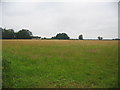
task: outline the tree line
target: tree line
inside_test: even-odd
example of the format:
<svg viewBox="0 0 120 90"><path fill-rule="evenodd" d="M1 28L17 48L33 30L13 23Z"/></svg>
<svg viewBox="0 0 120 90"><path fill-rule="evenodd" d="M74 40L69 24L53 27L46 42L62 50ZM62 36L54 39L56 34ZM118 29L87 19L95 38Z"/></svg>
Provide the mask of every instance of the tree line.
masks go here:
<svg viewBox="0 0 120 90"><path fill-rule="evenodd" d="M14 30L13 29L9 29L3 28L5 29L1 28L0 27L0 31L2 31L2 39L32 39L32 32L26 29L19 30L18 32L14 32Z"/></svg>
<svg viewBox="0 0 120 90"><path fill-rule="evenodd" d="M46 37L42 38L38 36L33 36L32 32L26 29L22 29L17 32L16 32L12 29L1 28L0 26L0 31L2 31L2 39L48 39ZM58 33L57 35L50 38L51 39L59 39L68 40L71 38L65 33ZM84 40L83 37L82 33L81 35L78 36L79 41L80 40ZM102 40L104 38L99 36L98 35L98 40Z"/></svg>

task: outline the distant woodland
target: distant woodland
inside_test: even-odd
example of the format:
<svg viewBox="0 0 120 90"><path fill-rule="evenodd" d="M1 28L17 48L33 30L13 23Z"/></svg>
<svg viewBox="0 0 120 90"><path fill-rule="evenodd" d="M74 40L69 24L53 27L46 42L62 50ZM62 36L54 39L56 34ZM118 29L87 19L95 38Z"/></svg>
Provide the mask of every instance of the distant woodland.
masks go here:
<svg viewBox="0 0 120 90"><path fill-rule="evenodd" d="M31 31L26 29L22 29L17 32L16 32L12 29L1 28L0 26L0 33L2 33L2 37L0 37L2 39L47 39L49 38L43 37L45 38L42 38L38 36L33 36L32 32ZM59 39L68 40L71 38L65 33L58 33L57 35L50 38L49 39ZM78 36L79 41L80 40L84 40L83 37L82 33L81 35ZM97 36L98 40L103 40L103 37L99 36L98 37ZM120 40L120 39L111 39L114 40Z"/></svg>
<svg viewBox="0 0 120 90"><path fill-rule="evenodd" d="M0 31L2 31L2 39L40 39L42 38L38 36L33 36L32 32L26 29L18 30L20 31L16 32L12 29L0 28ZM70 39L70 37L65 33L60 33L55 36L50 38L53 39ZM42 39L48 39L45 37L43 38Z"/></svg>

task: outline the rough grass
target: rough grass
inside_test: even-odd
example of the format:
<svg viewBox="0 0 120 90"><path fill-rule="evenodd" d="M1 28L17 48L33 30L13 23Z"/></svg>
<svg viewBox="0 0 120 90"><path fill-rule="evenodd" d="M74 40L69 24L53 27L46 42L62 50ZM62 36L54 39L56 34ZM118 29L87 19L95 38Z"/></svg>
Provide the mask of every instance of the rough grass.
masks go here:
<svg viewBox="0 0 120 90"><path fill-rule="evenodd" d="M82 40L84 41L76 40L3 40L3 63L4 61L3 68L3 87L22 88L69 88L114 88L118 87L118 41L98 41Z"/></svg>

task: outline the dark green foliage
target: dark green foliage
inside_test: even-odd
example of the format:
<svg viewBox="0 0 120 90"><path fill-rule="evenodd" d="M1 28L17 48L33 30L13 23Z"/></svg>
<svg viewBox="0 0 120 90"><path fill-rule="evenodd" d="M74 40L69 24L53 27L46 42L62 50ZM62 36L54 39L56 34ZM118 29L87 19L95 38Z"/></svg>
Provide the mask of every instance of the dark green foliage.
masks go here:
<svg viewBox="0 0 120 90"><path fill-rule="evenodd" d="M41 37L37 36L32 36L32 39L41 39Z"/></svg>
<svg viewBox="0 0 120 90"><path fill-rule="evenodd" d="M2 72L2 87L4 88L8 88L13 86L12 80L13 82L12 78L13 80L13 76L11 70L11 62L3 58L2 63L2 69L3 67Z"/></svg>
<svg viewBox="0 0 120 90"><path fill-rule="evenodd" d="M79 40L83 40L83 35L79 35Z"/></svg>
<svg viewBox="0 0 120 90"><path fill-rule="evenodd" d="M31 39L32 37L32 32L28 31L30 30L24 29L23 29L17 32L13 32L15 31L13 29L9 29L3 28L5 29L1 28L0 27L0 32L2 32L2 39Z"/></svg>
<svg viewBox="0 0 120 90"><path fill-rule="evenodd" d="M32 37L32 32L28 31L30 30L23 29L21 30L20 31L16 33L16 38L19 39L31 39Z"/></svg>
<svg viewBox="0 0 120 90"><path fill-rule="evenodd" d="M103 37L98 36L98 40L103 40Z"/></svg>
<svg viewBox="0 0 120 90"><path fill-rule="evenodd" d="M48 39L45 37L43 38L41 39Z"/></svg>
<svg viewBox="0 0 120 90"><path fill-rule="evenodd" d="M114 38L116 39L111 39L114 40L120 40L119 38Z"/></svg>
<svg viewBox="0 0 120 90"><path fill-rule="evenodd" d="M2 29L1 27L2 33L2 38L5 39L14 39L15 33L14 35L14 30L12 29L4 29L6 28Z"/></svg>
<svg viewBox="0 0 120 90"><path fill-rule="evenodd" d="M65 33L60 33L58 34L54 37L50 38L53 39L70 39L70 37Z"/></svg>
<svg viewBox="0 0 120 90"><path fill-rule="evenodd" d="M0 26L0 39L2 39L2 28Z"/></svg>

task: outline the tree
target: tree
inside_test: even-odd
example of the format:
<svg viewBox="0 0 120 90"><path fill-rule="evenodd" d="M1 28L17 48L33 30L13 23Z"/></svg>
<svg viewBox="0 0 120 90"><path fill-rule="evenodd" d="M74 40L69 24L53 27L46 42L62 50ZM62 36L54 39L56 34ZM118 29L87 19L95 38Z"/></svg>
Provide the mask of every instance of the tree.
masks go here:
<svg viewBox="0 0 120 90"><path fill-rule="evenodd" d="M30 31L26 29L23 29L21 30L14 35L16 35L16 39L31 39L32 37L32 32L30 32Z"/></svg>
<svg viewBox="0 0 120 90"><path fill-rule="evenodd" d="M98 36L98 40L103 40L103 37Z"/></svg>
<svg viewBox="0 0 120 90"><path fill-rule="evenodd" d="M103 37L101 37L101 40L103 40Z"/></svg>
<svg viewBox="0 0 120 90"><path fill-rule="evenodd" d="M70 37L65 33L60 33L58 34L54 37L50 38L53 39L70 39Z"/></svg>
<svg viewBox="0 0 120 90"><path fill-rule="evenodd" d="M2 39L2 32L3 30L0 26L0 39Z"/></svg>
<svg viewBox="0 0 120 90"><path fill-rule="evenodd" d="M100 40L100 36L98 36L98 40Z"/></svg>
<svg viewBox="0 0 120 90"><path fill-rule="evenodd" d="M13 29L7 29L5 28L0 30L2 30L2 39L14 39L15 36L14 31Z"/></svg>
<svg viewBox="0 0 120 90"><path fill-rule="evenodd" d="M47 39L45 36L43 39Z"/></svg>
<svg viewBox="0 0 120 90"><path fill-rule="evenodd" d="M33 35L32 37L32 32L28 31L30 30L24 29L23 29L17 32L13 32L15 31L12 29L8 29L4 28L4 29L0 27L0 37L2 34L2 38L1 36L0 38L5 39L32 39Z"/></svg>
<svg viewBox="0 0 120 90"><path fill-rule="evenodd" d="M79 37L79 40L83 40L83 35L79 35L78 39Z"/></svg>
<svg viewBox="0 0 120 90"><path fill-rule="evenodd" d="M50 38L52 39L56 39L55 35L54 37Z"/></svg>

